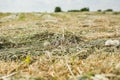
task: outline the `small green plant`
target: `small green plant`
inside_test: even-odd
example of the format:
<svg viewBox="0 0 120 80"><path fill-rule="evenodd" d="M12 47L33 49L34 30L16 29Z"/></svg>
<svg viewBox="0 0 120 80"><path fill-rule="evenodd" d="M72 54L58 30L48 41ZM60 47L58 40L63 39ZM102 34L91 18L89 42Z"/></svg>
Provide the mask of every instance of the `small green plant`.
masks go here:
<svg viewBox="0 0 120 80"><path fill-rule="evenodd" d="M29 54L28 56L26 56L25 62L26 64L30 64L31 60L31 58Z"/></svg>

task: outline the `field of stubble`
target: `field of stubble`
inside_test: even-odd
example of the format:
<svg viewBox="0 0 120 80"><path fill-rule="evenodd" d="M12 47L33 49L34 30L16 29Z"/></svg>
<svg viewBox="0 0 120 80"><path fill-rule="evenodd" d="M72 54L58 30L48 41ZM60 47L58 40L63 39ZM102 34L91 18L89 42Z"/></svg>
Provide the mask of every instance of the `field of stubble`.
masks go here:
<svg viewBox="0 0 120 80"><path fill-rule="evenodd" d="M104 44L106 40L111 39L116 39L120 41L120 15L119 13L117 14L113 12L104 13L102 12L84 12L66 13L62 12L64 13L0 13L0 80L120 80L120 47L116 48L117 47L106 47Z"/></svg>

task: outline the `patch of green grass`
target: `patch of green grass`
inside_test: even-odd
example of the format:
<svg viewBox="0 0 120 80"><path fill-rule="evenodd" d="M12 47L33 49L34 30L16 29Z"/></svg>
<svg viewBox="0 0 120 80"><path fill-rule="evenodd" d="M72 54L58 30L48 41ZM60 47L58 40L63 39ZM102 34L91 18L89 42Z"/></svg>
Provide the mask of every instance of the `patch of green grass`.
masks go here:
<svg viewBox="0 0 120 80"><path fill-rule="evenodd" d="M20 13L19 16L19 20L24 21L26 17L27 16L23 13Z"/></svg>

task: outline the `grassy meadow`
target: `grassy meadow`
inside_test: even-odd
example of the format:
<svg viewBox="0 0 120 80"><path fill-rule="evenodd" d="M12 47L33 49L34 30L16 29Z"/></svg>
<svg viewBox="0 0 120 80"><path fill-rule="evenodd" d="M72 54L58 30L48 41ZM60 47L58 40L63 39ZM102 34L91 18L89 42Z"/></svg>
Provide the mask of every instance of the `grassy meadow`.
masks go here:
<svg viewBox="0 0 120 80"><path fill-rule="evenodd" d="M0 13L0 80L120 80L120 47L116 48L117 47L106 47L105 45L105 41L109 39L116 39L120 41L120 13L114 12L72 12L50 13L36 13L32 12L34 13Z"/></svg>

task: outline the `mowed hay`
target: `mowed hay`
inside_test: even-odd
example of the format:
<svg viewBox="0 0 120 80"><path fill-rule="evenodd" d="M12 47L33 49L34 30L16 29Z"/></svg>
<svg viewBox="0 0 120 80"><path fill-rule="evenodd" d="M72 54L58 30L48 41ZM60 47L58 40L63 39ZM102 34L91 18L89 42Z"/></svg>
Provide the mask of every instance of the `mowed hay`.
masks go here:
<svg viewBox="0 0 120 80"><path fill-rule="evenodd" d="M120 40L120 28L119 23L120 19L120 15L107 14L90 12L84 12L80 13L75 12L77 13L40 13L40 15L34 15L37 13L25 13L23 14L25 15L21 16L21 19L17 19L11 20L7 22L1 22L0 25L0 32L1 30L0 37L0 79L6 80L4 79L17 80L21 79L26 80L85 80L98 80L102 79L111 80L119 80L120 78L120 65L119 60L120 62L119 53L120 55L119 49L112 46L109 47L105 46L105 41L110 39L115 40ZM13 14L8 14L11 15Z"/></svg>
<svg viewBox="0 0 120 80"><path fill-rule="evenodd" d="M22 75L23 74L27 75L31 75L31 77L36 78L52 79L57 78L55 79L62 80L62 79L65 80L68 78L82 75L83 76L90 76L89 79L93 77L94 77L95 74L113 74L119 74L120 72L119 70L120 66L118 66L119 62L119 54L117 54L111 55L107 53L95 54L97 53L90 55L87 59L81 60L80 58L80 61L77 57L75 58L71 56L64 57L60 58L56 56L52 56L51 60L50 58L49 60L45 55L40 57L36 58L38 60L33 63L29 65L27 63L21 62L23 63L11 62L3 62L1 61L0 65L1 65L0 69L0 73L4 75L7 75L13 73L14 71L18 73L15 74L15 76L21 75L21 77L25 78L25 80L27 76ZM120 78L116 75L117 76L110 76L106 78L111 78L111 80L118 77L118 79L117 80ZM68 66L70 67L71 71L69 70ZM91 73L92 75L89 74ZM72 72L72 75L71 73Z"/></svg>

